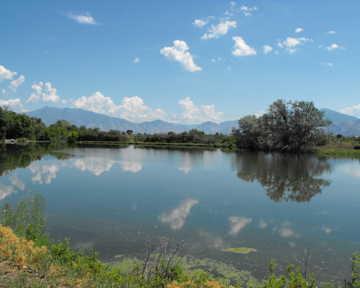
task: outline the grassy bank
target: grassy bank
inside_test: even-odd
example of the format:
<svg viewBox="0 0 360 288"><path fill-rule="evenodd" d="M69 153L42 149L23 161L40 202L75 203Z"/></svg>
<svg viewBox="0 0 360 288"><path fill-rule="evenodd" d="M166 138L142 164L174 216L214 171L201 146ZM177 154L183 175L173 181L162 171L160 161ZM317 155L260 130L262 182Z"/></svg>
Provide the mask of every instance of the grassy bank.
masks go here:
<svg viewBox="0 0 360 288"><path fill-rule="evenodd" d="M107 145L114 146L133 145L141 147L145 147L154 148L158 147L165 148L185 148L220 149L228 151L241 151L232 143L201 144L199 143L175 143L153 142L138 142L134 141L124 142L115 142L93 141L85 141L81 142L78 142L78 144L83 145ZM314 154L321 157L339 157L356 158L360 158L360 149L355 149L355 147L360 144L356 144L352 141L334 141L326 145L313 147L309 150L308 154Z"/></svg>
<svg viewBox="0 0 360 288"><path fill-rule="evenodd" d="M165 287L169 288L192 287L220 288L231 287L229 280L223 279L214 279L209 272L202 270L191 271L185 268L179 254L180 245L171 250L168 238L161 238L158 246L154 248L148 248L144 251L142 259L135 261L131 270L125 273L121 268L99 261L99 255L90 248L86 251L71 251L69 247L70 240L50 244L49 230L46 224L45 199L40 195L34 195L28 193L14 206L9 203L1 204L0 219L0 287L108 287ZM239 282L233 283L238 287L335 287L335 283L329 282L320 284L316 282L314 274L309 276L306 270L298 268L294 269L293 265L289 265L284 275L276 276L276 263L271 259L269 266L269 275L264 275L264 283L252 282L252 284ZM355 252L351 265L352 273L346 282L345 287L360 288L360 258Z"/></svg>
<svg viewBox="0 0 360 288"><path fill-rule="evenodd" d="M326 145L316 147L316 153L318 156L327 157L337 157L360 158L360 150L356 147L360 145L359 142L349 141L332 141L332 142Z"/></svg>

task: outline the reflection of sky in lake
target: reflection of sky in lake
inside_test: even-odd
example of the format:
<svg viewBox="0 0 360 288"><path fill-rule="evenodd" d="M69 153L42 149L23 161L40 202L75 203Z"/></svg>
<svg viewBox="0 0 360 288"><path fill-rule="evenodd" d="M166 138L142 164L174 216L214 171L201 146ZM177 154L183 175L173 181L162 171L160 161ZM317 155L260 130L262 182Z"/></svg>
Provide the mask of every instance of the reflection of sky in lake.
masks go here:
<svg viewBox="0 0 360 288"><path fill-rule="evenodd" d="M158 218L161 222L166 223L170 223L170 227L174 230L181 229L185 223L185 219L189 214L191 209L194 205L199 203L199 201L191 199L186 199L177 207L168 211L165 212L158 216Z"/></svg>
<svg viewBox="0 0 360 288"><path fill-rule="evenodd" d="M14 202L30 188L35 187L37 192L45 195L53 237L71 237L74 248L91 243L106 260L114 260L113 255L139 255L145 243L155 245L159 236L168 236L174 243L179 242L189 246L198 244L194 252L199 257L211 257L234 265L241 269L250 270L258 276L266 274L270 257L275 258L282 265L294 262L293 253L302 254L306 247L310 247L312 271L323 276L330 275L341 277L349 266L348 260L353 252L360 250L360 230L353 227L358 227L360 195L359 162L347 159L328 159L302 155L298 156L256 153L227 153L219 151L146 149L131 146L127 148L85 148L60 150L70 156L62 160L47 156L30 164L27 168L13 170L0 178L0 199L8 199L12 196ZM223 253L221 249L243 247L255 248L258 252L247 255Z"/></svg>

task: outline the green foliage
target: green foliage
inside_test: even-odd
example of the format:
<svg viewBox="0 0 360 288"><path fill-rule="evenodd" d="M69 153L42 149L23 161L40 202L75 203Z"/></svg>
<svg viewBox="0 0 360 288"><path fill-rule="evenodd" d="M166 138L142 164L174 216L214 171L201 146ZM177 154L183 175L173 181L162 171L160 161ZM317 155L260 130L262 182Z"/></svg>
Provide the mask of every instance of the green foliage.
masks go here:
<svg viewBox="0 0 360 288"><path fill-rule="evenodd" d="M64 141L67 139L68 132L66 128L61 126L49 126L51 127L47 127L42 131L40 132L38 136L38 140L45 141L59 142Z"/></svg>
<svg viewBox="0 0 360 288"><path fill-rule="evenodd" d="M0 125L1 123L0 137L3 138L15 139L20 138L26 138L31 140L35 139L35 129L32 123L35 118L31 118L24 114L18 114L12 111L6 107L4 108L0 108Z"/></svg>
<svg viewBox="0 0 360 288"><path fill-rule="evenodd" d="M7 107L0 107L0 139L9 138L7 139L12 139L25 138L30 140L34 140L36 135L45 127L46 127L44 123L40 119L36 118L31 118L24 114L18 114L12 111Z"/></svg>
<svg viewBox="0 0 360 288"><path fill-rule="evenodd" d="M204 131L200 131L195 128L191 129L188 133L191 134L189 135L194 134L198 136L201 137L205 136L205 135Z"/></svg>
<svg viewBox="0 0 360 288"><path fill-rule="evenodd" d="M205 135L204 131L199 131L196 129L192 129L188 132L183 132L177 134L173 132L164 133L151 135L147 135L135 136L136 141L150 142L161 143L187 143L204 144L208 145L211 144L215 144L232 142L232 136L220 135L215 136L211 135Z"/></svg>
<svg viewBox="0 0 360 288"><path fill-rule="evenodd" d="M274 259L271 259L269 266L270 270L270 274L268 278L263 284L262 288L266 288L289 287L298 288L313 287L317 287L315 284L315 279L313 275L310 275L310 280L305 279L300 272L300 266L293 272L292 271L294 267L291 263L287 268L285 274L280 276L276 277L274 270L277 266Z"/></svg>
<svg viewBox="0 0 360 288"><path fill-rule="evenodd" d="M8 107L0 107L0 140L4 139L6 138L6 134L9 124L9 120L8 122L7 115Z"/></svg>
<svg viewBox="0 0 360 288"><path fill-rule="evenodd" d="M237 139L236 145L240 148L259 150L269 150L292 151L296 152L305 150L314 145L324 145L330 141L331 135L324 132L321 128L331 125L331 121L327 119L323 119L325 113L315 108L313 102L298 101L292 102L286 102L283 100L278 100L269 105L268 112L258 118L255 115L242 117L239 121L239 129L233 129L233 134Z"/></svg>
<svg viewBox="0 0 360 288"><path fill-rule="evenodd" d="M78 138L78 133L75 131L74 131L70 133L69 134L67 137L68 144L69 143L75 143Z"/></svg>
<svg viewBox="0 0 360 288"><path fill-rule="evenodd" d="M351 271L352 269L351 277L351 281L349 281L346 283L348 287L353 288L359 288L360 286L360 255L357 253L359 252L355 252L351 260Z"/></svg>
<svg viewBox="0 0 360 288"><path fill-rule="evenodd" d="M2 226L11 228L16 236L25 238L25 239L33 241L35 245L39 247L48 245L49 228L45 223L47 219L47 215L45 213L45 199L42 195L36 194L32 195L30 190L21 199L16 205L15 207L9 202L0 204L1 211L0 212L0 222Z"/></svg>

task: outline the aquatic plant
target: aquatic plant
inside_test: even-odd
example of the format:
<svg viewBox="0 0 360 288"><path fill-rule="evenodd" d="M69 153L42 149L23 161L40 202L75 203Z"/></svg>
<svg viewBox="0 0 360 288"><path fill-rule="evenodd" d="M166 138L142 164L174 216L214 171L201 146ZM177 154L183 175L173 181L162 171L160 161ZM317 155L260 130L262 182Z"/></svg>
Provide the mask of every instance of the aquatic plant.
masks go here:
<svg viewBox="0 0 360 288"><path fill-rule="evenodd" d="M237 248L232 248L222 249L222 251L227 251L235 253L247 254L253 251L253 252L257 252L257 250L252 248L243 247L239 247Z"/></svg>

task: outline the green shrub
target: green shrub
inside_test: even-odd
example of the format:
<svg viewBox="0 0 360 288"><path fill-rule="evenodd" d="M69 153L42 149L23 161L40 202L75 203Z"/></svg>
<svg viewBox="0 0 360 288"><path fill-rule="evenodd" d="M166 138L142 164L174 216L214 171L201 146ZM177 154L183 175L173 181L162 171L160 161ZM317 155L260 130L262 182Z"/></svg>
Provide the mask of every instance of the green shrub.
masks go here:
<svg viewBox="0 0 360 288"><path fill-rule="evenodd" d="M45 213L45 198L41 195L37 194L31 195L31 190L21 198L21 200L16 204L15 208L10 202L3 204L1 201L0 205L1 209L0 214L0 224L4 227L10 227L16 236L24 238L29 241L33 241L37 247L48 246L49 242L49 228L45 223L48 217Z"/></svg>
<svg viewBox="0 0 360 288"><path fill-rule="evenodd" d="M69 134L67 137L68 144L69 143L75 143L79 136L77 132L75 131L74 131L70 133Z"/></svg>

